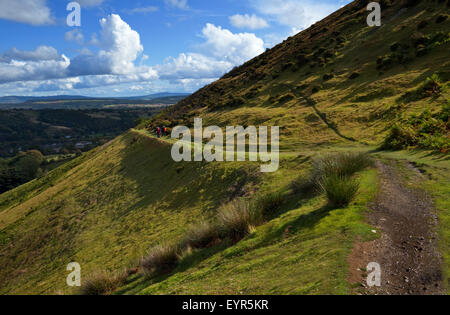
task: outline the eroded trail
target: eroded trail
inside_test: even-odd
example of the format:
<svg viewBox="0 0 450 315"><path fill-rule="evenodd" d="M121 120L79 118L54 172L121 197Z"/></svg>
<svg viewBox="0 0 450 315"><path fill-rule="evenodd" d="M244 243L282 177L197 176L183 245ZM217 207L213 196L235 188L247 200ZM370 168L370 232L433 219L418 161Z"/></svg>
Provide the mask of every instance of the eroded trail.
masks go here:
<svg viewBox="0 0 450 315"><path fill-rule="evenodd" d="M373 242L357 243L349 260L352 283L360 281L366 285L365 273L356 270L363 270L369 262L376 262L380 264L382 273L382 280L381 287L373 288L364 287L363 293L370 294L398 294L402 295L413 294L444 294L441 269L441 258L437 249L437 237L435 232L437 223L437 218L434 212L431 199L423 191L407 187L401 175L395 166L385 164L377 160L376 166L380 177L380 191L376 200L371 206L372 211L369 215L370 224L376 226L381 238ZM423 180L422 175L415 169L411 167L408 171L414 174L410 180L415 181Z"/></svg>

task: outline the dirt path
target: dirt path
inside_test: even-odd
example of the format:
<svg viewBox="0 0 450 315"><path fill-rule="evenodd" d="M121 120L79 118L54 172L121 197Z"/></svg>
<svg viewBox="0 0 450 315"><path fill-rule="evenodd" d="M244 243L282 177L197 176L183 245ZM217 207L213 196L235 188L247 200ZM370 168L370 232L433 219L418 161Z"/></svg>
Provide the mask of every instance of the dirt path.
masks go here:
<svg viewBox="0 0 450 315"><path fill-rule="evenodd" d="M377 227L377 233L381 233L380 239L367 243L357 243L349 259L350 271L349 282L354 283L362 283L364 288L356 293L371 294L395 294L402 295L441 294L445 293L442 282L441 265L441 258L437 250L435 230L437 219L430 198L422 191L408 188L404 185L404 181L395 166L385 164L377 160L376 165L380 178L380 190L379 195L371 207L372 211L369 215L370 223ZM371 262L378 262L381 267L381 287L367 288L365 267ZM423 180L422 174L408 164L408 171L414 174L411 180L416 181Z"/></svg>

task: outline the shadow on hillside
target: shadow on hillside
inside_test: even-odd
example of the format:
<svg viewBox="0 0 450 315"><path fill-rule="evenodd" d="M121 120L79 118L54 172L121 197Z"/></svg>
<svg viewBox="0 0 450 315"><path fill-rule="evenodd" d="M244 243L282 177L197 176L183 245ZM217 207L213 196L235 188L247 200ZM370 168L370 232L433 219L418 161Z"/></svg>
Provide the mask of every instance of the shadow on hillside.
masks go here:
<svg viewBox="0 0 450 315"><path fill-rule="evenodd" d="M344 139L352 142L356 142L356 139L344 135L340 132L336 123L328 120L328 119L324 113L320 112L316 105L316 102L304 94L300 92L296 92L295 90L291 90L294 95L299 99L299 101L303 100L306 101L307 106L313 108L316 113L321 120L326 124L328 128L335 132L335 134Z"/></svg>

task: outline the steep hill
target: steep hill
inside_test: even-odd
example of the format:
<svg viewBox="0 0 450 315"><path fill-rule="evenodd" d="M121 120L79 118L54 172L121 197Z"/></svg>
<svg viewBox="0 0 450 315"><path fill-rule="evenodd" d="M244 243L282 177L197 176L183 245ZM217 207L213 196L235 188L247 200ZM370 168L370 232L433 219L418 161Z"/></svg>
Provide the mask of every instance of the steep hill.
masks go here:
<svg viewBox="0 0 450 315"><path fill-rule="evenodd" d="M441 282L448 283L450 256L449 170L448 155L425 151L373 152L385 138L394 122L402 123L413 113L421 113L428 108L432 115L440 112L449 99L448 81L450 72L449 47L449 1L387 1L383 2L383 27L370 29L366 23L366 1L355 1L304 31L227 74L223 78L200 90L141 126L51 172L46 176L19 187L0 196L0 293L76 293L76 289L66 287L67 263L76 262L81 264L83 280L97 271L115 272L130 267L129 279L114 291L118 294L325 294L366 293L359 282L348 276L355 267L349 259L355 244L379 238L383 231L371 225L367 217L371 203L375 202L380 183L376 170L370 167L357 170L353 178L359 182L358 194L350 204L331 207L325 195L298 188L314 165L312 158L323 153L360 151L369 152L384 163L396 165L410 188L426 190L433 199L440 224L437 228L444 277ZM245 162L221 163L191 162L175 163L170 156L171 139L155 139L149 131L157 125L192 125L194 117L202 117L205 125L278 125L281 129L281 163L278 173L259 173L259 164ZM177 257L177 265L167 273L150 279L142 275L142 269L133 270L150 247L163 243L180 242L191 224L214 221L221 204L228 204L239 197L266 202L271 206L269 215L258 225L247 227L249 234L240 241L225 238L199 249L190 248ZM440 115L429 119L447 128ZM439 141L446 141L449 134L439 134ZM434 76L430 90L427 79Z"/></svg>
<svg viewBox="0 0 450 315"><path fill-rule="evenodd" d="M356 142L372 144L380 144L392 123L413 113L420 113L426 109L436 112L449 100L449 88L443 89L438 93L415 93L433 74L437 74L440 82L447 85L450 78L449 39L450 21L447 17L450 11L449 2L429 0L417 1L382 1L382 27L369 27L366 22L368 1L355 1L302 32L225 75L222 79L207 86L182 101L147 126L153 126L159 123L173 126L191 124L194 116L202 116L205 125L276 125L281 127L282 149L289 150L306 145L316 145L340 142Z"/></svg>

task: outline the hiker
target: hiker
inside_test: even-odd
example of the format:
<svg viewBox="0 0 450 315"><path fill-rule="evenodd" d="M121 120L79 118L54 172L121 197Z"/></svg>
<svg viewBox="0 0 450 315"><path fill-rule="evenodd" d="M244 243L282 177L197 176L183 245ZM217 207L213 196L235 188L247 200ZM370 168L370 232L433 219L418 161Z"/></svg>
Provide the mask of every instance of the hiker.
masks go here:
<svg viewBox="0 0 450 315"><path fill-rule="evenodd" d="M168 136L168 129L165 125L163 128L163 134L164 136Z"/></svg>
<svg viewBox="0 0 450 315"><path fill-rule="evenodd" d="M160 138L161 134L161 128L159 127L157 127L156 130L157 137Z"/></svg>

